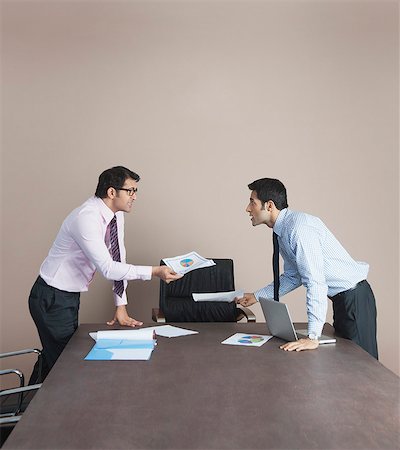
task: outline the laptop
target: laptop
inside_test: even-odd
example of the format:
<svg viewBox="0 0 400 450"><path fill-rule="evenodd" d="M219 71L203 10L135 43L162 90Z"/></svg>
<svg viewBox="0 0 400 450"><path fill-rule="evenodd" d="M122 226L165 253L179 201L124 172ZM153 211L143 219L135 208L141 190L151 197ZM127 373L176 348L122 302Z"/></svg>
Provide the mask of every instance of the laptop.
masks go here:
<svg viewBox="0 0 400 450"><path fill-rule="evenodd" d="M269 330L272 335L289 342L295 341L301 338L307 338L307 330L295 330L293 323L291 319L287 304L264 298L260 298L260 302L266 321ZM321 335L319 339L319 344L326 344L335 343L336 339L330 336Z"/></svg>

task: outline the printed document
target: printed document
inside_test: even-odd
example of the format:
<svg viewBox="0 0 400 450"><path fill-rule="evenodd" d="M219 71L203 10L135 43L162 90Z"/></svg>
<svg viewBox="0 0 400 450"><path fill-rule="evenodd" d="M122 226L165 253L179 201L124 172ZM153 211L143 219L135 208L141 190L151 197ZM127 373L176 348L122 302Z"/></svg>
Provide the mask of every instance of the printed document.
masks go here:
<svg viewBox="0 0 400 450"><path fill-rule="evenodd" d="M236 333L222 342L222 344L235 345L239 345L255 347L260 347L274 336L266 335L250 334L240 333Z"/></svg>
<svg viewBox="0 0 400 450"><path fill-rule="evenodd" d="M164 258L163 260L165 264L177 273L181 274L185 274L193 270L205 267L210 267L216 264L212 259L207 259L201 256L193 251L187 254L169 258Z"/></svg>

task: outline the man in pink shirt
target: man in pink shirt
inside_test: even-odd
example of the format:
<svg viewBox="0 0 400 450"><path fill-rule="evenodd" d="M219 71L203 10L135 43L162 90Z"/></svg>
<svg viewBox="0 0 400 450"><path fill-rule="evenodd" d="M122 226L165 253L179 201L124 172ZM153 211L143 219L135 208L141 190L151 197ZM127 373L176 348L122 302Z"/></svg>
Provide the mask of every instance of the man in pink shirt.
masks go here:
<svg viewBox="0 0 400 450"><path fill-rule="evenodd" d="M64 221L46 259L42 263L39 276L32 287L29 299L29 309L37 328L43 348L42 357L42 370L39 374L39 363L36 364L30 379L30 384L43 381L78 326L78 317L80 293L86 291L97 270L106 278L113 281L113 294L116 307L115 315L108 325L117 324L134 327L143 323L129 316L126 307L127 302L126 289L128 280L150 280L152 276L156 276L168 283L182 277L166 266L137 266L126 263L126 252L124 244L124 213L130 212L136 199L137 187L140 176L121 165L104 171L100 176L95 195L70 213ZM116 246L118 257L112 257Z"/></svg>

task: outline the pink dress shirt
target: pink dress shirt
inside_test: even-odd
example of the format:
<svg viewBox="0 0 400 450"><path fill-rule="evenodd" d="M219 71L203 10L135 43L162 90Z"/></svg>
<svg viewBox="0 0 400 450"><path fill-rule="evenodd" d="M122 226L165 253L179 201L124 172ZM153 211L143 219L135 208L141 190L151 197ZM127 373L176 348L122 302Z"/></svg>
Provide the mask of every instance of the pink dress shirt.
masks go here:
<svg viewBox="0 0 400 450"><path fill-rule="evenodd" d="M124 212L116 212L121 262L113 261L110 253L109 230L108 226L114 215L113 211L107 207L101 198L92 197L70 213L64 221L50 250L40 269L40 275L47 284L61 290L69 292L82 292L87 291L97 269L108 280L123 280L125 289L127 285L127 280L151 280L152 266L136 266L126 263L126 250L124 244ZM114 293L115 306L128 304L125 290L121 298Z"/></svg>

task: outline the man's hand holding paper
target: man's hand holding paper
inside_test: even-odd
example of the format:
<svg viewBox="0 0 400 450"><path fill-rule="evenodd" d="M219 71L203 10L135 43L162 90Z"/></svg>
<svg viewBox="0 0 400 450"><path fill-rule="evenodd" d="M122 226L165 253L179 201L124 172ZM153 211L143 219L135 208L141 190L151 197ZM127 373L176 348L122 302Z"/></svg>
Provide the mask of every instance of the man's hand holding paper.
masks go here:
<svg viewBox="0 0 400 450"><path fill-rule="evenodd" d="M241 297L242 298L238 297L235 299L236 303L246 307L250 306L256 303L257 301L253 293L243 293L245 294Z"/></svg>
<svg viewBox="0 0 400 450"><path fill-rule="evenodd" d="M168 284L172 281L178 280L178 279L182 278L183 274L175 272L173 269L168 266L158 266L152 268L152 275L157 276Z"/></svg>

